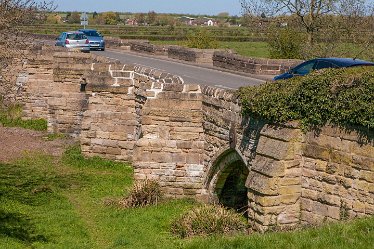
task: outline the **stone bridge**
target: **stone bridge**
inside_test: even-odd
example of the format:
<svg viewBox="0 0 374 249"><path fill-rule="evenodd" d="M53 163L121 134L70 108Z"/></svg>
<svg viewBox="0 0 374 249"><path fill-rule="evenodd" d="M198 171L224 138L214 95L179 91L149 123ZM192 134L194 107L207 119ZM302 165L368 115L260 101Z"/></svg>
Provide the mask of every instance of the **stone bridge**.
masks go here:
<svg viewBox="0 0 374 249"><path fill-rule="evenodd" d="M317 223L374 214L374 153L373 140L362 141L356 132L346 132L334 127L324 127L318 137L313 133L302 133L296 122L280 126L272 126L263 121L242 115L239 100L235 92L196 84L183 84L183 79L157 70L119 64L94 55L68 52L54 52L44 47L35 59L27 62L17 82L16 98L24 104L24 115L28 118L44 118L48 120L48 131L69 134L79 139L83 153L89 157L98 156L116 160L132 162L136 179L157 179L169 197L190 197L206 202L215 202L235 209L247 215L254 230L263 231L273 228L290 228L303 224ZM367 137L374 137L370 130Z"/></svg>

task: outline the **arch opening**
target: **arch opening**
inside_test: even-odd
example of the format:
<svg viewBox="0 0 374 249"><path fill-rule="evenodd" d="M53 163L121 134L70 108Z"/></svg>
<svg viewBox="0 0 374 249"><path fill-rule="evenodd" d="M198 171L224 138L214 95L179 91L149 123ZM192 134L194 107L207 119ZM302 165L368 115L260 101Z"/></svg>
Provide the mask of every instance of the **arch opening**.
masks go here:
<svg viewBox="0 0 374 249"><path fill-rule="evenodd" d="M208 182L209 188L212 194L214 202L219 203L225 207L233 209L242 214L247 215L248 203L248 195L247 197L248 190L245 185L247 178L249 174L249 170L242 158L236 150L230 149L220 154L218 158L212 166L210 177Z"/></svg>
<svg viewBox="0 0 374 249"><path fill-rule="evenodd" d="M248 168L246 166L243 162L238 160L234 162L227 166L218 179L215 191L219 201L219 203L226 207L231 208L241 213L246 214L248 203L247 189L245 185L249 172Z"/></svg>

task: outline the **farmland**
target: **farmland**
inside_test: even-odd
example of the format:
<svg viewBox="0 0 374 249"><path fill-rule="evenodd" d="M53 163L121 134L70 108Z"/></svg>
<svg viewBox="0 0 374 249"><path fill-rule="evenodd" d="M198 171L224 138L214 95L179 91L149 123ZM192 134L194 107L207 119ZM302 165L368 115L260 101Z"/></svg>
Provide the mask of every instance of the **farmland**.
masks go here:
<svg viewBox="0 0 374 249"><path fill-rule="evenodd" d="M90 25L89 28L96 29L106 36L117 37L124 39L144 39L153 41L156 40L168 40L177 41L184 40L189 33L194 33L202 27L194 26L137 26L115 25ZM247 28L241 27L203 27L207 29L216 40L221 41L235 41L239 42L250 41L266 41L266 33L259 33ZM68 30L76 30L82 28L82 26L78 24L40 24L38 25L33 25L21 27L24 31L42 34L56 34Z"/></svg>

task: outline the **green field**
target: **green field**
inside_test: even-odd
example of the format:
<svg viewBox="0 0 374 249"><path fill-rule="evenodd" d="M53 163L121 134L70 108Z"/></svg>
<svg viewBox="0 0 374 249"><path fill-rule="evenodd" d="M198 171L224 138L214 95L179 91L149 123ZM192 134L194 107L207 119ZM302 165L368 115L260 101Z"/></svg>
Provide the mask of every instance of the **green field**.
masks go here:
<svg viewBox="0 0 374 249"><path fill-rule="evenodd" d="M232 50L239 54L239 55L251 57L268 58L269 58L269 51L268 46L266 42L219 42L219 49L223 49ZM185 42L181 41L153 41L150 43L158 45L179 45L183 46Z"/></svg>
<svg viewBox="0 0 374 249"><path fill-rule="evenodd" d="M190 200L170 200L153 207L128 209L119 209L112 206L105 205L105 199L117 199L128 193L133 181L133 169L128 165L95 158L87 160L82 157L77 146L67 151L62 158L54 158L44 155L30 155L20 160L8 164L0 163L0 248L8 249L21 248L85 248L89 249L96 248L216 248L338 248L371 248L374 243L374 217L358 220L352 222L329 225L319 228L311 228L301 231L276 233L256 234L246 236L197 238L182 240L170 234L170 223L182 213L196 204Z"/></svg>
<svg viewBox="0 0 374 249"><path fill-rule="evenodd" d="M198 26L137 26L115 25L90 25L85 28L96 29L105 36L119 37L123 39L136 39L159 40L169 40L176 41L185 40L188 34L196 32L202 28ZM208 30L217 40L222 41L262 41L266 40L266 33L258 33L248 28L240 27L204 27L204 30ZM71 30L83 29L83 26L76 24L34 24L36 25L24 26L19 27L25 31L40 34L53 34L57 35L61 32Z"/></svg>
<svg viewBox="0 0 374 249"><path fill-rule="evenodd" d="M115 25L91 25L86 28L96 29L101 33L107 37L118 37L122 39L148 40L156 44L173 44L184 45L188 35L198 32L202 27L196 26L137 26ZM267 43L268 35L266 30L260 31L256 31L247 27L203 27L219 44L219 48L224 49L230 49L235 51L240 55L251 57L270 58L270 53ZM364 44L354 43L323 43L321 42L313 49L306 47L306 51L312 50L306 53L302 52L303 58L326 57L355 57L367 60L374 61L373 43L366 47ZM58 34L64 31L81 29L83 27L78 24L38 24L30 26L19 27L27 32L39 34L52 34L58 36Z"/></svg>

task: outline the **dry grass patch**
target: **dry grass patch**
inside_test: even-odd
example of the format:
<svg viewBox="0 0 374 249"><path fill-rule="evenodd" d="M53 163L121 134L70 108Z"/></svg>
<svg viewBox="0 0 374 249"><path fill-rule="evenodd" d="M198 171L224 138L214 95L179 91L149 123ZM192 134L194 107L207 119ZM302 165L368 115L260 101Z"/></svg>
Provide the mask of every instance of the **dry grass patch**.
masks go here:
<svg viewBox="0 0 374 249"><path fill-rule="evenodd" d="M229 235L245 233L247 229L247 223L244 217L232 210L229 210L221 206L213 205L204 205L195 208L185 213L179 218L175 220L172 224L172 233L182 238L204 235L211 235L218 234Z"/></svg>
<svg viewBox="0 0 374 249"><path fill-rule="evenodd" d="M160 201L163 196L160 185L157 181L153 180L148 180L147 178L147 180L135 182L129 196L123 199L119 202L120 206L128 208L129 207L143 207L151 205L156 205Z"/></svg>

